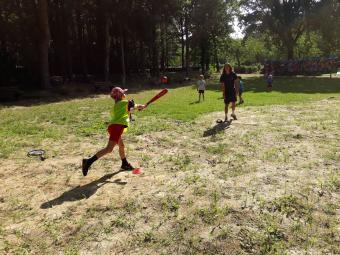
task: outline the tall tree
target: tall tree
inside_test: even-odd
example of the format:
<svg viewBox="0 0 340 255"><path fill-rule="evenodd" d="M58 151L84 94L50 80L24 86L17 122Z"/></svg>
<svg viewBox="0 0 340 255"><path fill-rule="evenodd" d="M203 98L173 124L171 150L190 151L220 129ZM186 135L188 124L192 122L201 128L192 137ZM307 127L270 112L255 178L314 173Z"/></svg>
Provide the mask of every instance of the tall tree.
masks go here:
<svg viewBox="0 0 340 255"><path fill-rule="evenodd" d="M322 40L320 40L319 45L320 48L323 52L324 56L329 56L333 54L335 55L340 53L340 5L339 1L333 0L322 0L317 3L317 7L312 14L312 18L310 22L311 26L311 29L315 30L319 32Z"/></svg>
<svg viewBox="0 0 340 255"><path fill-rule="evenodd" d="M287 59L291 59L294 58L294 49L298 40L306 29L307 25L307 21L310 17L312 10L316 8L316 0L293 1L291 0L253 0L249 1L242 1L242 5L246 13L241 16L246 29L247 34L250 34L254 32L269 33L277 46L285 50Z"/></svg>
<svg viewBox="0 0 340 255"><path fill-rule="evenodd" d="M210 57L214 52L214 47L216 44L217 38L220 37L227 38L231 30L231 25L232 21L231 12L233 5L233 1L211 0L198 0L194 3L192 23L193 21L193 30L192 28L194 46L198 47L200 49L201 61L201 66L202 72L208 71L211 59Z"/></svg>
<svg viewBox="0 0 340 255"><path fill-rule="evenodd" d="M39 0L37 4L38 25L39 29L39 57L40 83L41 87L45 89L49 87L50 85L49 61L49 55L50 33L49 25L48 8L48 4L47 0Z"/></svg>

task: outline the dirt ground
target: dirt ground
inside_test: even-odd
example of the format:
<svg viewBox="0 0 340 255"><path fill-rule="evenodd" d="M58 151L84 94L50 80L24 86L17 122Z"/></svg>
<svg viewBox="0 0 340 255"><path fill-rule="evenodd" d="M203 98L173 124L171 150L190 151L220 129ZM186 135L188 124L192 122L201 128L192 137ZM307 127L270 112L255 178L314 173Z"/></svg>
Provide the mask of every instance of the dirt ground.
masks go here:
<svg viewBox="0 0 340 255"><path fill-rule="evenodd" d="M125 140L129 159L134 165L143 167L142 175L134 175L129 172L118 172L120 164L117 151L94 164L86 178L81 175L80 164L82 157L90 155L106 143L106 134L84 139L68 134L62 142L44 141L48 158L44 161L27 157L24 150L1 162L0 209L0 254L340 254L340 217L339 140L340 98L331 98L313 103L286 106L244 107L237 110L238 120L217 125L216 120L223 117L223 112L208 114L192 122L165 120L161 128L138 134L133 132L134 125L149 125L157 127L159 118L142 118L136 120Z"/></svg>

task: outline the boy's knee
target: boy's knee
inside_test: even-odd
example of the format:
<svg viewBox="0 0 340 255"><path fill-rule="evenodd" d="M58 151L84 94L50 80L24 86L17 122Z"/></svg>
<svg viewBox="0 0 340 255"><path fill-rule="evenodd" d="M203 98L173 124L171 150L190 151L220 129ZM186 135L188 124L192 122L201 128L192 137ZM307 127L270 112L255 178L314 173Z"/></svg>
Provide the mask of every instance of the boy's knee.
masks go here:
<svg viewBox="0 0 340 255"><path fill-rule="evenodd" d="M111 153L113 150L114 146L107 146L105 149L107 153Z"/></svg>

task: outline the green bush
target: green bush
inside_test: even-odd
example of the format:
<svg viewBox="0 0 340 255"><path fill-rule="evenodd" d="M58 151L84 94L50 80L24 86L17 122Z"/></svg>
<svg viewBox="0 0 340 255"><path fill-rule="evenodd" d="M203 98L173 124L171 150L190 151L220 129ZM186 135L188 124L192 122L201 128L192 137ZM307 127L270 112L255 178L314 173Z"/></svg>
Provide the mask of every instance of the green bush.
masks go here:
<svg viewBox="0 0 340 255"><path fill-rule="evenodd" d="M234 70L235 70L236 73L241 73L246 74L251 73L255 73L259 71L259 69L258 65L252 65L248 66L246 65L242 65L240 66L235 66Z"/></svg>

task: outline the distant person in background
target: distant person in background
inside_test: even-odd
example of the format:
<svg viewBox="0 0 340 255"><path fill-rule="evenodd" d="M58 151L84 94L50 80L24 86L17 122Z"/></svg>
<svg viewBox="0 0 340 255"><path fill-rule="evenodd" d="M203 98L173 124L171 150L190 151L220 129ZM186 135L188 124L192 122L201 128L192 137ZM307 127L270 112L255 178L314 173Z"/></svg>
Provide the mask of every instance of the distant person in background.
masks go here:
<svg viewBox="0 0 340 255"><path fill-rule="evenodd" d="M270 72L267 77L267 88L268 92L271 92L272 91L273 77L273 76Z"/></svg>
<svg viewBox="0 0 340 255"><path fill-rule="evenodd" d="M225 106L225 122L229 121L228 120L228 111L229 105L231 102L232 108L232 112L231 116L235 121L237 118L235 114L236 102L237 100L236 95L235 82L237 78L237 75L233 71L232 66L228 63L224 65L224 66L222 74L220 78L220 80L222 87L223 95Z"/></svg>
<svg viewBox="0 0 340 255"><path fill-rule="evenodd" d="M240 76L238 76L237 79L239 82L239 88L238 92L239 100L239 104L243 104L244 102L243 97L242 99L242 95L244 90L244 84L242 80L242 77Z"/></svg>
<svg viewBox="0 0 340 255"><path fill-rule="evenodd" d="M204 79L204 75L200 75L199 78L199 80L197 82L197 87L198 85L197 89L199 94L199 103L201 100L201 94L204 102L204 94L206 87L206 81Z"/></svg>

